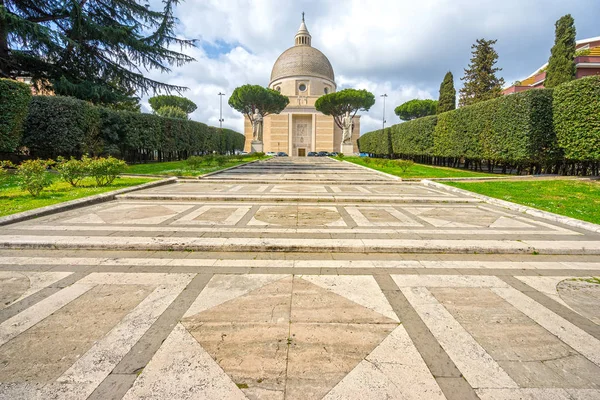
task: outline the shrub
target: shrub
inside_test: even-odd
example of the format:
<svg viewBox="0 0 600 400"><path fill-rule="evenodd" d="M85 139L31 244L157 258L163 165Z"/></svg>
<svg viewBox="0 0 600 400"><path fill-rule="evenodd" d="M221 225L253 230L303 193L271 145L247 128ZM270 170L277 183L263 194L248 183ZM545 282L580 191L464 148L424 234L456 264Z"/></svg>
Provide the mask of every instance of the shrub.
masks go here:
<svg viewBox="0 0 600 400"><path fill-rule="evenodd" d="M213 162L215 163L219 166L221 167L227 163L229 158L222 155L216 155L215 157L214 155Z"/></svg>
<svg viewBox="0 0 600 400"><path fill-rule="evenodd" d="M7 178L8 177L8 173L7 168L13 167L13 164L9 161L0 161L0 184L4 182Z"/></svg>
<svg viewBox="0 0 600 400"><path fill-rule="evenodd" d="M393 160L393 165L394 163L396 167L400 168L403 173L405 172L414 165L414 161L410 160L398 159L400 160Z"/></svg>
<svg viewBox="0 0 600 400"><path fill-rule="evenodd" d="M337 158L340 159L344 159L344 157L345 157L343 153L338 153Z"/></svg>
<svg viewBox="0 0 600 400"><path fill-rule="evenodd" d="M62 180L69 183L75 188L80 182L84 178L88 175L88 171L87 162L85 158L82 160L78 160L72 157L68 160L61 157L59 157L58 162L54 167L59 174Z"/></svg>
<svg viewBox="0 0 600 400"><path fill-rule="evenodd" d="M263 152L257 152L253 154L255 155L254 156L258 158L259 159L265 158L266 156L267 155Z"/></svg>
<svg viewBox="0 0 600 400"><path fill-rule="evenodd" d="M55 158L60 155L67 157L74 156L78 157L87 152L96 150L99 146L100 120L99 108L86 102L72 98L57 96L35 96L30 103L29 113L25 123L25 129L22 143L30 149L32 154L39 157Z"/></svg>
<svg viewBox="0 0 600 400"><path fill-rule="evenodd" d="M199 156L192 156L187 159L187 164L190 169L197 169L201 166L204 161L204 158Z"/></svg>
<svg viewBox="0 0 600 400"><path fill-rule="evenodd" d="M86 164L89 175L95 179L98 186L105 186L111 184L119 174L123 172L127 164L123 161L110 156L106 158L94 158L92 159L84 158L84 163Z"/></svg>
<svg viewBox="0 0 600 400"><path fill-rule="evenodd" d="M430 155L433 147L433 134L437 121L437 116L428 116L403 123L395 125L391 127L391 142L393 153L413 156L417 155Z"/></svg>
<svg viewBox="0 0 600 400"><path fill-rule="evenodd" d="M557 86L554 90L554 123L559 146L564 150L565 158L576 161L600 161L600 76L591 76Z"/></svg>
<svg viewBox="0 0 600 400"><path fill-rule="evenodd" d="M18 146L21 140L23 129L23 124L28 112L28 108L31 97L31 88L26 84L7 79L0 79L0 152L13 152Z"/></svg>
<svg viewBox="0 0 600 400"><path fill-rule="evenodd" d="M17 168L17 173L19 185L22 189L28 191L33 197L37 197L44 188L49 186L53 183L50 175L47 171L47 168L53 163L50 161L38 159L34 160L28 160L21 163Z"/></svg>
<svg viewBox="0 0 600 400"><path fill-rule="evenodd" d="M379 130L370 132L365 134L360 137L359 142L359 146L360 152L363 152L378 155L386 155L391 154L391 143L390 138L391 128L387 128L384 130Z"/></svg>

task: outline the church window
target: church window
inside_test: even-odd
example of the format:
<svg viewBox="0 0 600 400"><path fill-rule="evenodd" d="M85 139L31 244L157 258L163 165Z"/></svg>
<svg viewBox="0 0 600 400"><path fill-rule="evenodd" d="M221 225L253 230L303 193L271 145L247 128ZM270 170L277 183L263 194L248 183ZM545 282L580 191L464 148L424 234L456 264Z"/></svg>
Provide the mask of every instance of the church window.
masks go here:
<svg viewBox="0 0 600 400"><path fill-rule="evenodd" d="M324 93L327 94L329 93L329 88L325 87L324 89Z"/></svg>
<svg viewBox="0 0 600 400"><path fill-rule="evenodd" d="M299 87L298 87L301 92L307 91L306 90L307 88L305 84L300 84Z"/></svg>
<svg viewBox="0 0 600 400"><path fill-rule="evenodd" d="M281 92L281 87L279 86L278 85L275 89L276 91Z"/></svg>

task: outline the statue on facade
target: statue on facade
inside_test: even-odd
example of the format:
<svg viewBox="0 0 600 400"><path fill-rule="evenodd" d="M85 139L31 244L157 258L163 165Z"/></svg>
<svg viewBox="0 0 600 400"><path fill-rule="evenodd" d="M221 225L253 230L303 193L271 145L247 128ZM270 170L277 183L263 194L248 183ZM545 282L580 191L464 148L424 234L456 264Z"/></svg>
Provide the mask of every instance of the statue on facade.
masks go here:
<svg viewBox="0 0 600 400"><path fill-rule="evenodd" d="M258 109L255 109L255 113L253 115L252 127L253 129L253 141L262 142L263 136L263 117L260 113Z"/></svg>
<svg viewBox="0 0 600 400"><path fill-rule="evenodd" d="M351 144L352 128L353 126L352 117L350 117L350 112L349 114L348 110L342 119L342 144Z"/></svg>

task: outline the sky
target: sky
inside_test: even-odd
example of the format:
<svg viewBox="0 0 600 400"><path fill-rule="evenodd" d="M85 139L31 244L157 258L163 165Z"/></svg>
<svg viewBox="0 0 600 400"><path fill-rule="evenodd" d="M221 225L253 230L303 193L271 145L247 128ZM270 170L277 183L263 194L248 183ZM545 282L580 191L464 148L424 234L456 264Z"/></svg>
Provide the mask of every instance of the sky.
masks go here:
<svg viewBox="0 0 600 400"><path fill-rule="evenodd" d="M312 44L328 57L334 69L338 90L346 88L367 89L376 96L376 104L367 112L361 112L361 134L380 128L384 112L382 95L387 93L385 113L388 126L400 122L393 111L396 106L415 98L438 98L440 84L447 70L453 72L457 91L471 55L471 46L478 38L497 39L495 47L499 55L497 66L503 69L498 73L508 84L527 77L547 62L554 39L554 23L563 15L570 13L575 19L578 40L600 36L600 0L328 0L184 0L176 7L175 14L178 19L177 36L197 40L197 47L182 50L197 60L162 74L151 70L146 75L167 83L185 86L190 89L182 94L194 101L199 107L190 118L217 127L219 123L219 92L223 92L223 126L243 132L243 116L228 106L227 99L236 87L246 84L268 85L272 66L279 55L294 44L294 36L301 22L301 13L306 12L306 24L312 36ZM150 109L146 98L142 99L144 111L149 113ZM160 6L160 0L151 0L152 6Z"/></svg>

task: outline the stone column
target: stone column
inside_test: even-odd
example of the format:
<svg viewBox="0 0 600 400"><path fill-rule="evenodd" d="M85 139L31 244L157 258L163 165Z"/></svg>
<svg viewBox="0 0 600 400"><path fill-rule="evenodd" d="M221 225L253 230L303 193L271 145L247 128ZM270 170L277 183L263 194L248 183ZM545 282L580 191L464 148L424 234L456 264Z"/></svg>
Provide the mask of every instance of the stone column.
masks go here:
<svg viewBox="0 0 600 400"><path fill-rule="evenodd" d="M316 151L316 140L317 134L316 130L317 126L317 122L316 124L317 117L315 113L313 113L312 116L312 138L311 149L307 151Z"/></svg>

